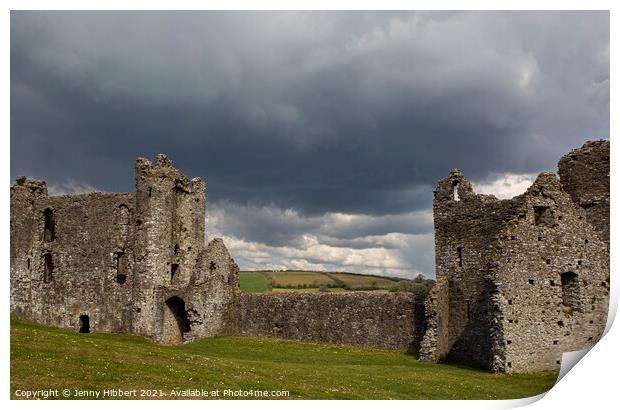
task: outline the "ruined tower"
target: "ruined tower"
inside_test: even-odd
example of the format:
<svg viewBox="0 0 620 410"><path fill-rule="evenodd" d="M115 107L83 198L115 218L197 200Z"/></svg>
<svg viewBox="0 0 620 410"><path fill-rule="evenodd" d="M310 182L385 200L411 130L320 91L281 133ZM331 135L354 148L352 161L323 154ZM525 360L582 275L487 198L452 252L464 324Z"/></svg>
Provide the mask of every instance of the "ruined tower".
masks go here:
<svg viewBox="0 0 620 410"><path fill-rule="evenodd" d="M585 210L587 219L596 229L601 239L606 242L609 249L610 187L610 142L607 140L587 141L581 148L574 150L562 157L558 164L559 177L564 190L570 194L574 202Z"/></svg>
<svg viewBox="0 0 620 410"><path fill-rule="evenodd" d="M148 159L140 158L136 159L136 181L135 240L137 252L135 259L133 293L133 333L148 335L162 332L158 328L157 317L153 315L159 301L158 295L163 288L179 288L188 285L198 254L202 250L205 236L205 184L197 177L190 181L179 171L173 167L171 162L166 156L159 154L154 167Z"/></svg>
<svg viewBox="0 0 620 410"><path fill-rule="evenodd" d="M159 154L154 167L148 159L136 159L136 191L128 193L95 193L74 195L48 196L46 183L19 177L11 189L11 308L18 316L45 324L88 332L92 330L135 333L151 337L162 343L181 343L198 337L217 334L221 327L227 301L238 288L238 269L221 240L217 239L205 248L205 184L198 178L188 180L165 155Z"/></svg>
<svg viewBox="0 0 620 410"><path fill-rule="evenodd" d="M461 172L456 170L439 183L435 192L434 207L437 282L427 301L428 329L422 342L421 359L429 361L453 360L466 362L495 371L520 372L557 369L563 352L583 349L594 344L601 336L605 326L609 294L609 263L608 244L599 232L606 232L604 206L608 206L608 173L597 174L604 180L593 183L578 178L579 171L610 159L608 153L594 159L578 150L569 154L574 162L569 167L563 159L560 165L566 180L564 186L554 174L542 172L526 193L507 200L499 200L491 195L476 195ZM566 186L587 201L575 202L574 196L565 191ZM593 197L597 206L595 213L587 213ZM603 146L604 143L588 143L582 150ZM588 157L587 164L577 163ZM603 163L596 169L606 169Z"/></svg>

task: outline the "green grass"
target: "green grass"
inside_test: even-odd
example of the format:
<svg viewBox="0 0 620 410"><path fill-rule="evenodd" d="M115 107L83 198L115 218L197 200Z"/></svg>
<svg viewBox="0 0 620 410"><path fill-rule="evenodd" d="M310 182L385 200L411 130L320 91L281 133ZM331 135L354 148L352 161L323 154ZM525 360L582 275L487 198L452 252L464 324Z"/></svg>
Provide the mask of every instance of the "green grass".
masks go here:
<svg viewBox="0 0 620 410"><path fill-rule="evenodd" d="M320 292L320 288L305 288L301 289L291 288L272 288L272 292L275 293L316 293ZM326 289L326 292L343 292L347 291L346 289L342 288L331 288L331 287Z"/></svg>
<svg viewBox="0 0 620 410"><path fill-rule="evenodd" d="M268 283L267 279L262 272L239 272L239 281L240 287L242 291L250 293L259 292L264 292L268 291Z"/></svg>
<svg viewBox="0 0 620 410"><path fill-rule="evenodd" d="M385 289L389 289L389 288L397 285L397 282L391 279L383 277L367 275L362 275L346 273L328 273L327 275L331 278L337 281L342 282L348 285L350 289L365 288L375 287Z"/></svg>
<svg viewBox="0 0 620 410"><path fill-rule="evenodd" d="M330 278L322 272L289 271L284 271L282 272L265 272L264 274L274 287L294 287L302 285L309 287L332 286L336 284L334 280Z"/></svg>
<svg viewBox="0 0 620 410"><path fill-rule="evenodd" d="M270 286L275 293L281 289L298 290L304 292L314 292L323 285L331 290L341 289L350 290L366 290L379 289L388 290L393 289L398 286L399 279L370 275L364 275L348 273L341 273L305 271L285 271L271 272L267 271L263 272L258 271L254 272L245 271L240 273L240 285L242 290L246 292L264 292L269 291Z"/></svg>
<svg viewBox="0 0 620 410"><path fill-rule="evenodd" d="M539 394L551 388L558 375L550 372L526 375L498 375L453 365L420 363L412 356L396 352L347 346L324 345L269 339L231 337L211 338L180 346L160 346L144 338L132 335L95 333L83 334L38 325L11 318L11 397L15 398L14 390L61 389L161 389L167 394L173 389L288 390L292 399L501 399L526 397Z"/></svg>

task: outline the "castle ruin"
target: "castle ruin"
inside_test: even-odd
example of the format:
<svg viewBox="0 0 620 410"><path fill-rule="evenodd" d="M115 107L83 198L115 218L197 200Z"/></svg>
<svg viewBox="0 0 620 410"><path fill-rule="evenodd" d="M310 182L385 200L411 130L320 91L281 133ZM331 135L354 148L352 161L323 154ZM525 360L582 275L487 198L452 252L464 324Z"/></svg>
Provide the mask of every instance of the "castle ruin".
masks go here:
<svg viewBox="0 0 620 410"><path fill-rule="evenodd" d="M561 353L593 345L602 335L607 315L609 291L609 141L595 141L567 154L559 163L559 176L543 172L525 193L509 200L475 194L463 174L456 170L438 184L433 202L437 282L425 301L409 293L377 294L358 292L315 294L247 294L239 291L238 268L221 239L214 239L205 248L205 183L198 178L189 180L162 154L154 165L143 157L136 160L136 192L48 196L46 183L19 176L11 189L11 311L18 316L35 322L80 331L126 332L143 335L163 344L177 344L217 335L261 336L328 343L344 343L418 353L421 360L434 362L456 360L499 372L524 372L559 368Z"/></svg>
<svg viewBox="0 0 620 410"><path fill-rule="evenodd" d="M136 160L136 191L129 193L94 193L75 195L48 196L46 183L19 177L11 189L11 308L19 316L49 325L87 331L127 332L151 337L160 343L179 343L220 333L226 306L237 283L237 267L220 239L215 239L205 249L205 183L198 178L189 180L173 167L167 156L159 155L155 165L142 157Z"/></svg>
<svg viewBox="0 0 620 410"><path fill-rule="evenodd" d="M433 206L437 281L427 300L427 331L422 342L420 359L435 362L449 360L465 362L498 372L525 372L558 369L563 352L580 350L593 345L602 335L606 322L609 292L609 141L590 142L562 158L559 164L560 178L551 173L541 173L531 187L523 194L507 200L499 200L491 195L476 195L460 170L455 170L437 185Z"/></svg>

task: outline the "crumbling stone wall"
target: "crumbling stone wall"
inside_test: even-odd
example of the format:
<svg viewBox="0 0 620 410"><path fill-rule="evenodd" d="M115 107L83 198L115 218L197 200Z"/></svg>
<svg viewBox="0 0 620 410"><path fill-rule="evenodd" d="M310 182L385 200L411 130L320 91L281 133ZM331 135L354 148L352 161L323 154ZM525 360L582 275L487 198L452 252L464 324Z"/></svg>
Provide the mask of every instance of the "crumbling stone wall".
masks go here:
<svg viewBox="0 0 620 410"><path fill-rule="evenodd" d="M609 249L610 187L610 142L607 140L587 141L581 148L573 150L561 158L558 164L559 177L564 190L569 193L575 203L585 209L587 219L596 229L601 239L606 242Z"/></svg>
<svg viewBox="0 0 620 410"><path fill-rule="evenodd" d="M495 197L488 195L476 195L468 182L460 171L454 169L448 177L439 182L434 194L434 203L433 208L435 232L436 275L442 289L433 291L434 298L439 298L439 306L428 306L429 319L434 315L438 315L439 321L435 319L429 329L435 329L430 332L421 356L425 360L439 361L444 360L457 360L489 369L493 360L491 353L491 336L492 326L488 303L489 261L494 251L493 242L513 206L509 201L498 201ZM430 298L427 303L436 303Z"/></svg>
<svg viewBox="0 0 620 410"><path fill-rule="evenodd" d="M11 189L11 303L13 310L23 317L49 325L79 329L81 315L90 314L90 328L105 331L129 331L131 320L130 306L126 302L131 299L132 276L128 275L123 283L119 283L117 275L118 255L123 254L128 256L127 270L132 269L133 242L131 218L134 200L133 193L108 194L104 193L50 197L44 182L18 178L18 182ZM53 226L45 227L46 214L53 219Z"/></svg>
<svg viewBox="0 0 620 410"><path fill-rule="evenodd" d="M428 329L422 342L421 359L429 361L455 360L469 362L488 369L505 372L523 372L558 369L562 352L582 349L595 343L601 336L605 326L609 295L609 277L608 230L609 168L608 142L586 143L583 149L572 152L559 162L565 176L562 182L552 173L542 173L526 193L508 200L497 200L494 196L476 195L462 174L456 170L438 184L434 201L437 283L426 302ZM579 177L587 169L596 169L598 182Z"/></svg>
<svg viewBox="0 0 620 410"><path fill-rule="evenodd" d="M587 220L586 213L573 202L553 173L542 173L524 195L515 198L511 201L519 204L519 210L506 224L495 246L495 255L492 261L493 281L496 285L498 296L496 309L501 312L503 326L500 343L504 344L504 358L495 362L496 370L510 372L525 372L558 369L563 352L578 350L591 346L601 337L605 326L608 308L609 288L608 278L609 266L605 243L597 236L596 230Z"/></svg>
<svg viewBox="0 0 620 410"><path fill-rule="evenodd" d="M238 270L221 239L214 240L205 249L205 185L198 177L190 180L174 167L166 155L158 155L154 167L148 159L138 158L136 162L136 193L95 193L79 195L48 196L46 183L19 177L11 190L11 309L18 316L41 323L84 331L131 332L151 337L162 343L179 343L220 333L232 294L238 290Z"/></svg>
<svg viewBox="0 0 620 410"><path fill-rule="evenodd" d="M154 167L148 159L140 158L136 159L136 250L133 293L133 333L147 335L157 334L159 316L152 314L162 305L153 292L160 287L180 288L189 285L192 271L200 253L204 249L205 215L205 184L197 177L190 181L178 170L172 166L172 162L164 155L159 154Z"/></svg>
<svg viewBox="0 0 620 410"><path fill-rule="evenodd" d="M454 342L450 334L450 284L447 276L441 276L436 279L435 285L431 289L425 301L425 323L426 330L421 341L420 348L420 358L425 361L436 362L440 362L444 360L450 351Z"/></svg>
<svg viewBox="0 0 620 410"><path fill-rule="evenodd" d="M324 343L349 344L417 353L424 330L424 304L411 293L380 294L364 292L339 292L337 293L315 293L237 294L230 309L227 334L231 335L268 337Z"/></svg>

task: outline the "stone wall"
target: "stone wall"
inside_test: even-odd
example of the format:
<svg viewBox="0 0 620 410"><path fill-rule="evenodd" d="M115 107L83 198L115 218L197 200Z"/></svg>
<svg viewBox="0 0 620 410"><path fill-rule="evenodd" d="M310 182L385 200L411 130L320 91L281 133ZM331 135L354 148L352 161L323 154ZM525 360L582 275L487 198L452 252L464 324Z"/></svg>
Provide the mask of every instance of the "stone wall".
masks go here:
<svg viewBox="0 0 620 410"><path fill-rule="evenodd" d="M132 300L135 320L133 330L137 334L150 335L157 334L159 319L153 312L162 307L154 292L159 287L170 287L179 288L188 285L200 252L204 250L205 218L205 185L198 177L190 180L174 167L166 156L159 154L155 164L144 158L137 158L136 163L136 231L135 240L137 249Z"/></svg>
<svg viewBox="0 0 620 410"><path fill-rule="evenodd" d="M430 319L429 328L439 327L427 336L436 344L428 342L421 355L422 359L431 361L452 360L487 368L491 366L493 359L491 352L492 317L489 313L489 260L494 251L493 243L506 218L511 214L514 205L507 201L498 201L494 196L474 194L470 184L459 170L453 170L448 177L440 181L434 193L433 213L434 217L435 235L436 272L439 288L432 293L433 300L428 301L435 305L427 310Z"/></svg>
<svg viewBox="0 0 620 410"><path fill-rule="evenodd" d="M438 184L433 207L435 228L437 283L426 302L428 329L422 342L421 359L434 362L449 360L465 362L495 371L506 372L524 372L559 369L562 353L592 346L602 335L607 317L609 296L609 173L609 142L598 141L572 152L561 160L559 167L563 176L562 183L553 173L542 173L525 193L508 200L501 200L489 195L476 195L463 175L456 170Z"/></svg>
<svg viewBox="0 0 620 410"><path fill-rule="evenodd" d="M424 304L411 293L384 294L353 292L333 293L237 294L230 309L227 335L270 337L320 343L350 344L368 347L389 349L417 353L424 330Z"/></svg>
<svg viewBox="0 0 620 410"><path fill-rule="evenodd" d="M155 165L143 158L136 159L136 193L95 193L79 195L48 196L46 183L19 177L11 189L11 309L18 316L44 324L84 331L130 332L147 336L163 343L180 343L221 333L232 295L238 288L238 269L221 239L214 240L205 249L205 185L198 177L190 180L174 167L166 155L158 155Z"/></svg>
<svg viewBox="0 0 620 410"><path fill-rule="evenodd" d="M91 329L102 331L130 331L131 311L127 301L131 299L133 248L132 220L134 197L133 193L96 193L80 195L48 196L45 183L21 178L11 191L11 304L14 311L24 318L50 325L78 330L80 326L80 316L89 315ZM123 275L119 279L118 266L120 255Z"/></svg>
<svg viewBox="0 0 620 410"><path fill-rule="evenodd" d="M610 187L610 142L607 140L587 141L581 148L574 150L562 157L558 164L559 177L564 190L570 194L574 202L585 209L587 219L596 229L601 239L606 242L609 249Z"/></svg>
<svg viewBox="0 0 620 410"><path fill-rule="evenodd" d="M425 305L425 317L426 331L421 342L420 349L420 359L429 362L440 362L444 360L452 348L455 339L450 334L450 284L447 276L440 276L426 298Z"/></svg>
<svg viewBox="0 0 620 410"><path fill-rule="evenodd" d="M567 193L563 191L559 181L553 173L542 173L524 195L515 198L511 201L519 204L519 210L506 225L495 247L496 254L493 260L493 277L498 289L497 307L503 319L501 341L504 346L504 358L497 361L498 370L509 372L525 372L558 369L563 352L580 350L593 345L602 335L606 321L609 297L609 262L606 245L597 235L596 230L587 220L585 211L575 204Z"/></svg>

